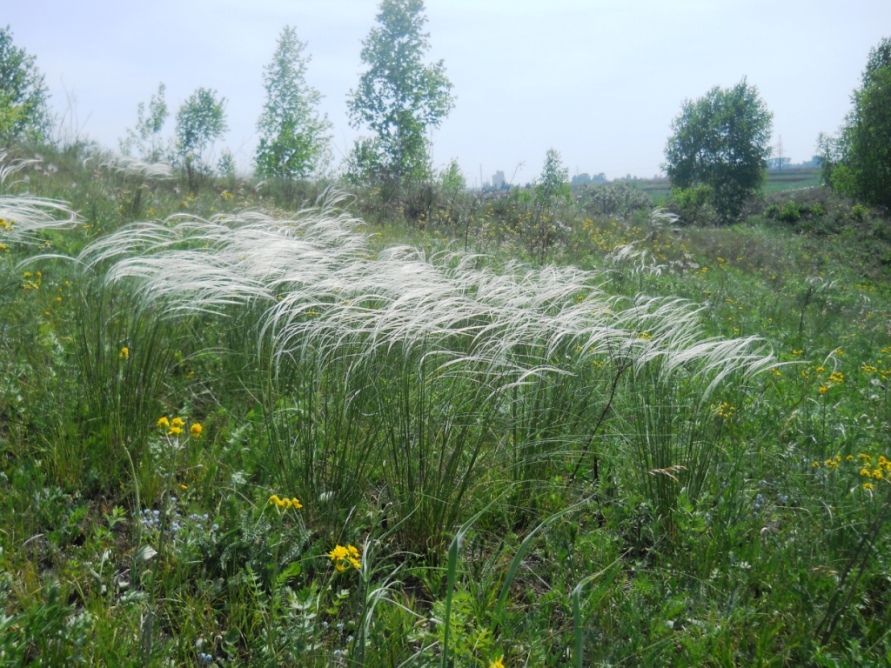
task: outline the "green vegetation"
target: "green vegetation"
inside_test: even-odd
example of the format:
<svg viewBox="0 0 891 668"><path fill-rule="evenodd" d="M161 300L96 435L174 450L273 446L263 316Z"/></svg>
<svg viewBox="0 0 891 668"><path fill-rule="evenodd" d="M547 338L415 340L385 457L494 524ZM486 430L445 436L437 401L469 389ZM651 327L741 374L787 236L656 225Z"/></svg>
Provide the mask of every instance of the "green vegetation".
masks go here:
<svg viewBox="0 0 891 668"><path fill-rule="evenodd" d="M272 61L265 70L263 79L267 97L257 127L260 137L255 159L258 175L282 178L306 178L320 173L330 160L329 144L331 124L325 116L319 117L316 111L321 95L317 90L307 85L305 78L309 57L304 55L305 44L299 41L293 28L287 26L282 30Z"/></svg>
<svg viewBox="0 0 891 668"><path fill-rule="evenodd" d="M161 134L169 114L165 98L166 85L160 83L156 93L150 98L147 112L145 103L139 102L137 109L137 122L135 127L127 130L126 138L120 141L120 148L123 155L130 156L134 154L141 159L150 162L157 162L165 158L165 150L164 141Z"/></svg>
<svg viewBox="0 0 891 668"><path fill-rule="evenodd" d="M837 138L821 136L820 141L825 181L842 194L860 199L868 205L891 207L891 39L885 38L879 45L870 51L868 62L862 77L862 87L853 93L853 106Z"/></svg>
<svg viewBox="0 0 891 668"><path fill-rule="evenodd" d="M315 112L319 94L305 84L306 48L286 26L266 74L257 178L239 178L231 151L211 167L207 148L226 131L225 100L201 87L178 109L175 149L160 138L168 114L163 83L138 113L117 157L81 142L62 147L30 143L46 132L38 113L0 164L0 665L471 667L633 665L878 665L891 662L891 402L891 226L887 212L839 195L849 156L828 166L836 190L814 186L814 171L784 170L763 181L770 113L747 82L685 104L666 152L673 189L665 208L652 206L666 181L590 182L572 189L558 150L548 150L539 179L529 187L470 193L456 159L437 174L430 165L428 136L453 106L443 64L423 64L428 45L422 0L384 0L361 56L367 68L349 102L352 121L376 134L358 144L342 181L316 181L327 151L329 123ZM856 122L878 128L889 44L883 43L867 66ZM29 55L0 48L0 57L41 91L43 84ZM0 105L0 129L21 118L21 103ZM166 152L183 170L157 162Z"/></svg>
<svg viewBox="0 0 891 668"><path fill-rule="evenodd" d="M423 60L429 48L429 35L423 32L425 17L423 0L382 0L376 19L379 26L372 29L362 46L361 59L368 69L361 75L357 89L351 92L348 107L353 128L367 127L374 133L373 137L359 140L354 148L349 169L356 179L365 183L383 183L397 188L409 182L420 183L428 180L431 170L429 163L428 131L437 128L453 106L451 83L446 76L443 61L426 65Z"/></svg>
<svg viewBox="0 0 891 668"><path fill-rule="evenodd" d="M36 161L5 159L0 166L0 277L3 281L0 392L0 655L8 665L505 665L848 665L882 663L891 651L887 578L891 549L885 525L891 501L888 400L891 239L887 220L820 189L774 195L747 226L677 228L665 212L651 211L620 189L566 202L559 154L551 153L537 191L483 198L460 191L460 171L448 169L424 212L388 210L371 188L341 201L331 194L293 214L252 182L204 179L186 196L178 179L149 165L71 150ZM528 224L559 216L561 229L545 252Z"/></svg>
<svg viewBox="0 0 891 668"><path fill-rule="evenodd" d="M742 214L746 200L760 188L764 181L770 149L772 116L754 86L749 86L744 79L731 89L714 88L696 102L685 101L681 114L672 122L672 133L667 144L665 169L673 188L680 191L681 209L708 205L713 207L719 219L724 223L737 221Z"/></svg>
<svg viewBox="0 0 891 668"><path fill-rule="evenodd" d="M13 43L11 27L0 28L0 145L8 146L17 141L37 141L46 140L51 129L52 121L47 104L49 94L42 74L37 67L35 57Z"/></svg>
<svg viewBox="0 0 891 668"><path fill-rule="evenodd" d="M227 130L225 111L225 98L218 99L215 91L205 88L198 88L179 108L176 118L176 144L178 155L188 175L189 187L194 190L197 175L208 170L204 157L204 153L208 146L221 137Z"/></svg>

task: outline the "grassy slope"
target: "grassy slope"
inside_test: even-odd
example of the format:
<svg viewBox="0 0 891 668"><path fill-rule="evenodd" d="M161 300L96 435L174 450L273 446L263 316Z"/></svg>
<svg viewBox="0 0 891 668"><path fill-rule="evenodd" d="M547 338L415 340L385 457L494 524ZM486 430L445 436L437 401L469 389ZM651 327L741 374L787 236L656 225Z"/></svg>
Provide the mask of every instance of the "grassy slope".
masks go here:
<svg viewBox="0 0 891 668"><path fill-rule="evenodd" d="M128 665L340 665L352 660L370 665L439 665L445 646L459 665L487 665L503 655L505 665L778 665L878 663L888 657L888 481L883 456L890 455L887 377L891 372L891 296L882 221L846 219L842 233L820 238L767 222L727 229L659 229L619 221L579 220L551 258L598 270L606 293L627 300L639 294L683 297L700 306L701 337L761 336L776 354L771 370L749 379L732 378L702 403L702 387L683 374L664 380L647 367L626 373L621 356L591 356L575 373L586 382L516 386L521 398L476 417L488 401L471 386L419 379L417 353L390 349L361 368L341 360L273 379L258 366L255 327L261 311L231 309L228 320L193 313L167 323L140 309L130 286L111 291L68 262L48 259L18 264L36 253L74 254L127 222L185 211L205 216L274 203L245 184L209 184L194 197L174 183L149 181L60 156L26 172L32 194L69 201L85 222L76 229L42 234L40 247L12 244L2 255L0 442L3 532L0 536L0 656L5 663ZM399 486L432 483L395 470L392 457L436 456L479 433L484 457L461 504L430 504ZM397 224L376 226L369 256L400 239L433 253L448 244L449 231L430 223L424 232ZM525 246L485 210L471 236L501 266ZM153 425L161 414L203 424L199 438L172 439ZM454 450L456 467L436 494L450 495L473 450ZM388 462L359 458L362 444L398 444ZM361 569L326 556L337 544L359 546ZM459 433L418 451L425 431L412 422L420 413L439 434ZM647 254L605 264L604 255L630 241ZM348 402L334 402L341 379L362 373ZM270 494L300 495L303 509L269 506ZM327 317L325 302L304 311L303 324ZM360 196L355 205L367 219L384 216ZM393 415L375 442L373 414ZM312 466L288 464L298 451L318 457ZM366 403L361 387L375 387L386 403ZM654 334L642 326L632 334L643 347ZM442 509L456 514L437 526L430 518ZM462 521L467 531L460 543L449 541ZM412 438L387 440L404 427ZM335 484L348 499L326 495Z"/></svg>

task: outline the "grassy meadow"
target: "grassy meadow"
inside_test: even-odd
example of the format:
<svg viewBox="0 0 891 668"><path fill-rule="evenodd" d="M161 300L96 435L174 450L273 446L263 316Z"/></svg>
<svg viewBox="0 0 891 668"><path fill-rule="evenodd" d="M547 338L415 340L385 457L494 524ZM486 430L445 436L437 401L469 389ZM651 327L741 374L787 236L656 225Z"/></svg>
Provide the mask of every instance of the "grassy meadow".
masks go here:
<svg viewBox="0 0 891 668"><path fill-rule="evenodd" d="M194 190L164 168L73 148L61 153L3 155L0 176L0 665L193 666L881 666L891 662L891 409L887 385L891 370L891 225L876 213L815 190L771 193L743 226L694 228L657 209L583 199L546 211L519 191L496 199L433 187L397 195L308 184L204 178Z"/></svg>

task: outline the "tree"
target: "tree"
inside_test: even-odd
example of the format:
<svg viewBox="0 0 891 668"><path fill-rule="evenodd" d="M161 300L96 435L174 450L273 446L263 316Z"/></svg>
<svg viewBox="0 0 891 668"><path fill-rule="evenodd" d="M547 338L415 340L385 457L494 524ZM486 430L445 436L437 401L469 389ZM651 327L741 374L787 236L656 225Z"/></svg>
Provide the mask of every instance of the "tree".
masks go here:
<svg viewBox="0 0 891 668"><path fill-rule="evenodd" d="M694 101L684 101L681 114L672 122L672 132L665 150L666 162L663 166L675 190L695 188L707 193L711 203L724 222L732 222L740 217L745 200L759 189L764 180L770 149L772 116L759 96L756 88L747 84L745 79L729 90L714 86L703 98Z"/></svg>
<svg viewBox="0 0 891 668"><path fill-rule="evenodd" d="M848 114L837 138L821 134L818 142L824 180L834 189L843 194L860 199L869 204L891 208L891 39L885 37L879 45L871 50L862 78L862 86L852 94L852 109Z"/></svg>
<svg viewBox="0 0 891 668"><path fill-rule="evenodd" d="M359 87L350 93L348 103L351 125L356 128L366 126L374 132L374 138L358 140L351 159L355 168L364 176L391 181L397 185L407 180L425 180L430 175L428 130L439 126L454 105L451 93L452 84L446 76L443 61L427 65L422 61L429 48L429 34L422 31L426 22L423 0L382 0L377 18L378 27L373 28L364 43L360 59L369 68L360 76Z"/></svg>
<svg viewBox="0 0 891 668"><path fill-rule="evenodd" d="M306 84L305 77L309 56L303 56L306 44L297 39L296 30L286 25L280 36L272 61L265 69L263 78L267 96L257 127L260 137L255 159L258 174L266 176L297 178L305 178L322 170L330 159L329 145L331 124L325 115L320 117L316 111L322 94Z"/></svg>
<svg viewBox="0 0 891 668"><path fill-rule="evenodd" d="M196 171L202 167L204 151L210 143L220 138L228 130L225 114L225 97L217 100L216 91L199 87L182 105L177 113L176 133L177 147L188 175L190 187L194 187L194 178Z"/></svg>
<svg viewBox="0 0 891 668"><path fill-rule="evenodd" d="M534 189L534 212L527 224L526 234L530 249L539 256L539 260L543 262L548 250L557 240L563 225L558 217L561 207L571 203L571 190L568 180L569 170L563 166L560 153L552 148L547 151L544 166Z"/></svg>
<svg viewBox="0 0 891 668"><path fill-rule="evenodd" d="M121 151L125 155L131 155L135 150L143 160L155 162L161 159L163 152L163 142L161 138L161 132L169 114L165 98L166 85L160 82L156 93L149 100L147 114L145 103L139 102L137 109L137 122L135 128L128 129L126 138L119 142Z"/></svg>
<svg viewBox="0 0 891 668"><path fill-rule="evenodd" d="M8 25L5 29L0 29L0 143L7 145L16 140L42 141L47 139L52 125L52 120L47 103L49 95L42 73L37 69L35 57L14 45L11 29Z"/></svg>

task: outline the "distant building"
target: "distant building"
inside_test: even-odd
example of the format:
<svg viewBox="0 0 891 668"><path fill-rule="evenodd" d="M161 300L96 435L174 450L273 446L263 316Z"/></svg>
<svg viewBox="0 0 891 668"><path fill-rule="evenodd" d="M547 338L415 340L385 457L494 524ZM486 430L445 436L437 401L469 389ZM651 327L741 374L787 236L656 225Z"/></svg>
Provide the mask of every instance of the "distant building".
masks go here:
<svg viewBox="0 0 891 668"><path fill-rule="evenodd" d="M504 188L505 184L505 176L503 171L497 171L492 177L492 189L499 189Z"/></svg>

